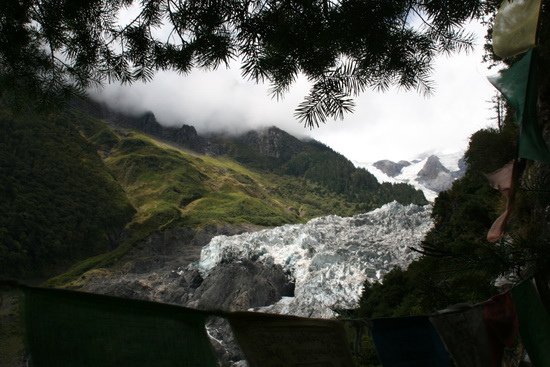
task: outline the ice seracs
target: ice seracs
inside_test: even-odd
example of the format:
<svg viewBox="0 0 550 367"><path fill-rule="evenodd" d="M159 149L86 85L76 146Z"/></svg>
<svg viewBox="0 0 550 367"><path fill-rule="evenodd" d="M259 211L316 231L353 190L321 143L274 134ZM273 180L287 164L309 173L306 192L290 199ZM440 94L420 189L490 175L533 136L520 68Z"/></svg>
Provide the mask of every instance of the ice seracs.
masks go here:
<svg viewBox="0 0 550 367"><path fill-rule="evenodd" d="M314 219L305 224L288 225L234 236L218 236L213 238L209 244L202 249L201 258L197 266L203 277L207 277L210 271L217 265L245 260L262 262L266 264L279 264L295 283L294 297L284 297L273 305L261 308L265 311L312 317L334 317L333 309L343 309L356 307L360 298L364 281L378 281L394 267L405 267L419 255L409 247L417 247L432 224L430 216L432 206L402 205L395 201L371 212L350 217L327 216Z"/></svg>

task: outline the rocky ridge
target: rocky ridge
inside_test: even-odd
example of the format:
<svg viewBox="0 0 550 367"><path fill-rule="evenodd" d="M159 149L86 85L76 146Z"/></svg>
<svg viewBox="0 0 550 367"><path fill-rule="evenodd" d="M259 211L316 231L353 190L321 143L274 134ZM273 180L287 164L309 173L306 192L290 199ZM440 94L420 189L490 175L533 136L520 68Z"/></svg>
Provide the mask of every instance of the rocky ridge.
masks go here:
<svg viewBox="0 0 550 367"><path fill-rule="evenodd" d="M381 160L374 163L372 165L390 177L394 177L400 174L403 168L411 165L411 163L403 160L398 162L397 163L389 160Z"/></svg>

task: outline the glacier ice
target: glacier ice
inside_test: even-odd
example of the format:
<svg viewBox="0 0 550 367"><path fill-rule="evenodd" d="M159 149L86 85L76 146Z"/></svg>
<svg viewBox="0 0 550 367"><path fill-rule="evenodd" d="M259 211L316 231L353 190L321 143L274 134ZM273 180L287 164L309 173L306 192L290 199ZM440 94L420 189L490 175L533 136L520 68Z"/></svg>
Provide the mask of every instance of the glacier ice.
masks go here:
<svg viewBox="0 0 550 367"><path fill-rule="evenodd" d="M431 206L403 205L393 202L370 212L345 218L332 215L313 219L305 224L286 225L274 228L232 236L216 236L202 249L200 262L196 265L204 278L218 264L240 261L244 259L262 262L266 264L280 264L295 282L295 297L285 297L273 305L261 308L265 312L291 314L300 316L329 318L335 316L333 309L349 309L357 306L360 298L364 281L367 279L371 282L377 281L394 267L404 268L419 255L409 248L418 245L432 225L431 215Z"/></svg>

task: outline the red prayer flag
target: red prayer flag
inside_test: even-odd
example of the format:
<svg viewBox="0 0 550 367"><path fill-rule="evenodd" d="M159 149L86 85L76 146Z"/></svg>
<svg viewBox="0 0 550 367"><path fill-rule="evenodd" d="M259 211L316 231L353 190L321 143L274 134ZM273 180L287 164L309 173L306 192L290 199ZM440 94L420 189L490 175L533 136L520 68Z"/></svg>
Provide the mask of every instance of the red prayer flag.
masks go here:
<svg viewBox="0 0 550 367"><path fill-rule="evenodd" d="M500 191L506 199L506 209L495 221L489 230L487 236L487 240L490 242L495 242L504 236L507 223L512 211L513 201L515 194L515 177L517 173L517 160L513 160L501 168L491 173L486 175L489 182L492 187Z"/></svg>
<svg viewBox="0 0 550 367"><path fill-rule="evenodd" d="M519 333L519 323L515 307L510 292L497 295L488 300L483 303L483 321L484 321L491 351L492 359L491 367L501 367L505 348L513 348L518 341Z"/></svg>

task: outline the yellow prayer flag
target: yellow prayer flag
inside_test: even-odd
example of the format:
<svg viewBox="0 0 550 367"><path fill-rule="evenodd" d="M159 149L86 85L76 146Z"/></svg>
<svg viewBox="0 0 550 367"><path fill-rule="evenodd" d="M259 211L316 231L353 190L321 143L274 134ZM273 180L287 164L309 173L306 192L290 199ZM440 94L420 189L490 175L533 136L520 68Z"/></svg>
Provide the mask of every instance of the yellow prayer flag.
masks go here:
<svg viewBox="0 0 550 367"><path fill-rule="evenodd" d="M536 33L541 0L504 0L501 5L495 19L493 27L493 52L500 57L505 58L511 57L526 51L535 45L536 41Z"/></svg>

